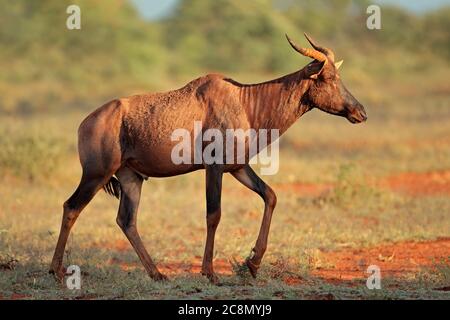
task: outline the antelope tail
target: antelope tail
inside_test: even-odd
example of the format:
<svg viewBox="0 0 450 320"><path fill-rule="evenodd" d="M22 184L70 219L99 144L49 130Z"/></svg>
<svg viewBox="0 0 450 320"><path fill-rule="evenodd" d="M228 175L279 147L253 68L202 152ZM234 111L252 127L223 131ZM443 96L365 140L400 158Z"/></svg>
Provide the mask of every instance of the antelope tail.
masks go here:
<svg viewBox="0 0 450 320"><path fill-rule="evenodd" d="M121 191L121 185L118 179L113 176L110 179L103 187L104 191L108 194L117 198L118 199L120 199Z"/></svg>

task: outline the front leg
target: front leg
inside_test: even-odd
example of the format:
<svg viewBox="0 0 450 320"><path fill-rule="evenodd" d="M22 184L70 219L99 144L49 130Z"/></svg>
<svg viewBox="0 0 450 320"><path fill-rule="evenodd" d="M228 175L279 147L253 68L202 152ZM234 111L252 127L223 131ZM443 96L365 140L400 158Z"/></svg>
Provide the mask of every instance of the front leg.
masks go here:
<svg viewBox="0 0 450 320"><path fill-rule="evenodd" d="M232 175L239 181L248 188L259 194L264 201L265 205L264 213L258 237L255 246L252 251L253 255L246 260L247 267L249 268L251 275L255 278L261 262L267 247L268 237L272 216L277 200L275 193L262 179L258 177L251 167L247 164L246 166L239 170L232 172Z"/></svg>
<svg viewBox="0 0 450 320"><path fill-rule="evenodd" d="M222 182L223 170L221 165L212 165L205 168L206 174L206 193L207 211L206 215L207 225L207 236L202 266L202 274L208 277L211 282L217 284L218 282L218 278L215 274L213 268L213 257L215 233L221 217L221 200Z"/></svg>

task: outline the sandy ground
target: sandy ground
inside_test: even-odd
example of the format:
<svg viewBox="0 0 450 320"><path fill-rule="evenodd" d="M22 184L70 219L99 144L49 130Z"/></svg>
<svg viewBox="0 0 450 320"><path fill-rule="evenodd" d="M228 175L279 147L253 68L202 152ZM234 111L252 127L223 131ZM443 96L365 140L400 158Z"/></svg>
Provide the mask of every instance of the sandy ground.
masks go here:
<svg viewBox="0 0 450 320"><path fill-rule="evenodd" d="M430 267L450 257L450 237L429 241L410 241L380 244L372 247L356 248L343 248L333 251L320 251L320 266L315 267L311 272L312 277L321 279L330 283L351 286L353 281L360 279L368 279L367 267L374 264L380 268L381 276L396 279L405 279L410 275L420 272L424 268ZM377 186L397 192L414 196L445 195L450 195L450 171L438 171L440 172L416 173L403 173L386 177L374 182ZM332 190L334 186L330 184L322 184L293 183L273 185L274 189L280 192L292 192L303 196L316 197ZM178 263L159 263L158 267L162 273L172 276L187 274L197 274L201 272L202 256L196 256L192 260ZM132 250L130 244L125 239L95 245L120 252ZM231 262L225 259L214 259L215 272L224 276L233 274ZM124 270L129 270L142 267L139 261L131 263L123 261L117 258L113 258L107 263L118 265ZM299 285L304 281L299 277L292 277L286 276L283 281L289 285ZM0 296L0 299L27 299L25 295L15 294L10 297ZM450 287L444 287L439 290L450 291ZM223 191L232 194L233 190L227 189ZM84 300L91 297L83 297ZM1 267L7 269L6 265Z"/></svg>

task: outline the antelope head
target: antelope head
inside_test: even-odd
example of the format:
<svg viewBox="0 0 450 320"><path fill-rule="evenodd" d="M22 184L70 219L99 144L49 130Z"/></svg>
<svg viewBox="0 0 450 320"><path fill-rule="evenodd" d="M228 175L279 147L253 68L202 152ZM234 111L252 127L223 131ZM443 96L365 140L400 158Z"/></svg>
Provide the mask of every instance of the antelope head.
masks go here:
<svg viewBox="0 0 450 320"><path fill-rule="evenodd" d="M334 54L330 49L320 46L316 43L306 34L304 35L314 49L298 47L286 34L287 39L292 47L298 52L303 55L315 59L304 68L306 77L312 80L312 82L304 97L304 103L313 108L317 108L328 113L345 117L352 123L359 123L366 120L367 116L363 106L358 102L342 83L338 70L341 66L343 61L335 62Z"/></svg>

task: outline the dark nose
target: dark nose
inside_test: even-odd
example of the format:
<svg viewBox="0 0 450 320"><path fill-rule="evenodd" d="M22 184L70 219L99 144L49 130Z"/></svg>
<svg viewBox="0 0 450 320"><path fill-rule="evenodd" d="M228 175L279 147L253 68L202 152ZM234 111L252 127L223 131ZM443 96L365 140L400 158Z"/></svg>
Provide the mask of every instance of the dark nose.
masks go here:
<svg viewBox="0 0 450 320"><path fill-rule="evenodd" d="M356 118L357 118L359 122L363 122L367 120L367 115L364 108L361 104L357 103L357 104L354 109L354 113Z"/></svg>
<svg viewBox="0 0 450 320"><path fill-rule="evenodd" d="M350 122L355 123L359 123L363 122L367 120L367 116L365 111L363 107L360 105L355 106L357 107L354 106L352 110L348 115L347 117Z"/></svg>
<svg viewBox="0 0 450 320"><path fill-rule="evenodd" d="M360 111L360 115L363 122L367 120L367 115L365 111L366 110L360 110L359 113Z"/></svg>

